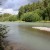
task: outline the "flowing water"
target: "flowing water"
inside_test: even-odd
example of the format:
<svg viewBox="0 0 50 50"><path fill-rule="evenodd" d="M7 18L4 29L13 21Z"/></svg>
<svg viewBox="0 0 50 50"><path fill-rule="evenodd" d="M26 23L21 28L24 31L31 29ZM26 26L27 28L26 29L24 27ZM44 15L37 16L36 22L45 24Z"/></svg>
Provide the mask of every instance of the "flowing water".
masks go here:
<svg viewBox="0 0 50 50"><path fill-rule="evenodd" d="M38 30L31 28L34 26L40 26L44 27L42 26L49 27L50 27L50 23L22 23L12 22L8 23L10 22L6 23L7 22L3 23L0 23L8 26L9 26L8 30L9 28L9 31L7 35L8 36L7 39L12 42L16 43L16 42L24 45L28 47L32 50L50 50L50 32L47 32Z"/></svg>

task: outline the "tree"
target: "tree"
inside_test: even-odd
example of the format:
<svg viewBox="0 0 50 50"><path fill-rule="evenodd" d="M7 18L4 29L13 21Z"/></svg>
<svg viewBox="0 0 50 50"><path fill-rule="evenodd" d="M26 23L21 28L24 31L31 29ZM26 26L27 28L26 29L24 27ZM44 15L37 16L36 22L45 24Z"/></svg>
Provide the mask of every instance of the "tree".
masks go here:
<svg viewBox="0 0 50 50"><path fill-rule="evenodd" d="M6 13L5 13L4 12L3 17L8 17L12 14Z"/></svg>
<svg viewBox="0 0 50 50"><path fill-rule="evenodd" d="M48 4L48 1L46 0L42 1L44 2L44 7L46 8Z"/></svg>
<svg viewBox="0 0 50 50"><path fill-rule="evenodd" d="M19 9L19 16L18 16L20 19L22 15L26 13L34 11L34 13L38 14L42 20L50 20L50 0L41 0L43 1L32 2L34 3L23 6ZM24 16L24 18L25 18L25 17Z"/></svg>
<svg viewBox="0 0 50 50"><path fill-rule="evenodd" d="M50 19L50 6L46 8L46 11L48 15L49 21Z"/></svg>
<svg viewBox="0 0 50 50"><path fill-rule="evenodd" d="M18 15L18 19L20 19L20 17L25 11L24 7L22 7L24 6L20 7Z"/></svg>
<svg viewBox="0 0 50 50"><path fill-rule="evenodd" d="M12 15L7 19L10 21L17 21L17 19L16 15Z"/></svg>
<svg viewBox="0 0 50 50"><path fill-rule="evenodd" d="M31 12L26 12L28 13L23 13L25 14L21 15L21 20L27 22L31 22L40 21L40 17L37 13Z"/></svg>

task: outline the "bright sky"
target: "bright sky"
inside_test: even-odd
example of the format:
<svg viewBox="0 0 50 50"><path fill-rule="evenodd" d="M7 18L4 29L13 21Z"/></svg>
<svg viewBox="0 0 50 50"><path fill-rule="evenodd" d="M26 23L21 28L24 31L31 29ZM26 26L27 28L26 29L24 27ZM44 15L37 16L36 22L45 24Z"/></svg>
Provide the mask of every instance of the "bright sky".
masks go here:
<svg viewBox="0 0 50 50"><path fill-rule="evenodd" d="M0 14L8 13L14 15L18 14L18 11L14 11L13 9L6 9L0 8Z"/></svg>
<svg viewBox="0 0 50 50"><path fill-rule="evenodd" d="M0 11L3 11L4 14L4 12L7 13L12 13L12 14L16 12L17 13L18 13L18 9L22 6L26 4L31 3L36 1L38 0L0 0L0 4L3 4L1 5L0 6Z"/></svg>

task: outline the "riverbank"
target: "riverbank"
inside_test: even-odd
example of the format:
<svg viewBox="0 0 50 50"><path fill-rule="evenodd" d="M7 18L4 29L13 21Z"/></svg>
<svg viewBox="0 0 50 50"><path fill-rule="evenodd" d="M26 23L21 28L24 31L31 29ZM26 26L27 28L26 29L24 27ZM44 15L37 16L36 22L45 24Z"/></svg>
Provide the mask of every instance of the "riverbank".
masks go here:
<svg viewBox="0 0 50 50"><path fill-rule="evenodd" d="M18 20L16 21L0 21L1 22L23 22L24 23L26 21ZM50 23L50 21L38 21L34 22L28 22L31 23L38 23L36 22L45 23Z"/></svg>
<svg viewBox="0 0 50 50"><path fill-rule="evenodd" d="M44 31L50 32L50 28L46 27L31 27L37 29Z"/></svg>

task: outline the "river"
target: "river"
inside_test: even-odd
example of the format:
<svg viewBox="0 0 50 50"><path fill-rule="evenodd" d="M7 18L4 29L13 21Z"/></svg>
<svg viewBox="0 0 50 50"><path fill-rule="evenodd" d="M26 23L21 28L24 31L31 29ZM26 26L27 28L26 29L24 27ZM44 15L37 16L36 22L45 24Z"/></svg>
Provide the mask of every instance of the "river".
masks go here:
<svg viewBox="0 0 50 50"><path fill-rule="evenodd" d="M0 24L3 24L9 26L9 28L8 26L9 31L7 35L8 36L7 39L12 42L17 43L23 44L24 45L28 47L32 50L50 50L50 34L49 36L50 32L47 32L33 29L32 27L35 26L41 26L50 27L50 23L24 23L20 22L22 23L18 22L7 22L3 23L5 22L0 22Z"/></svg>

